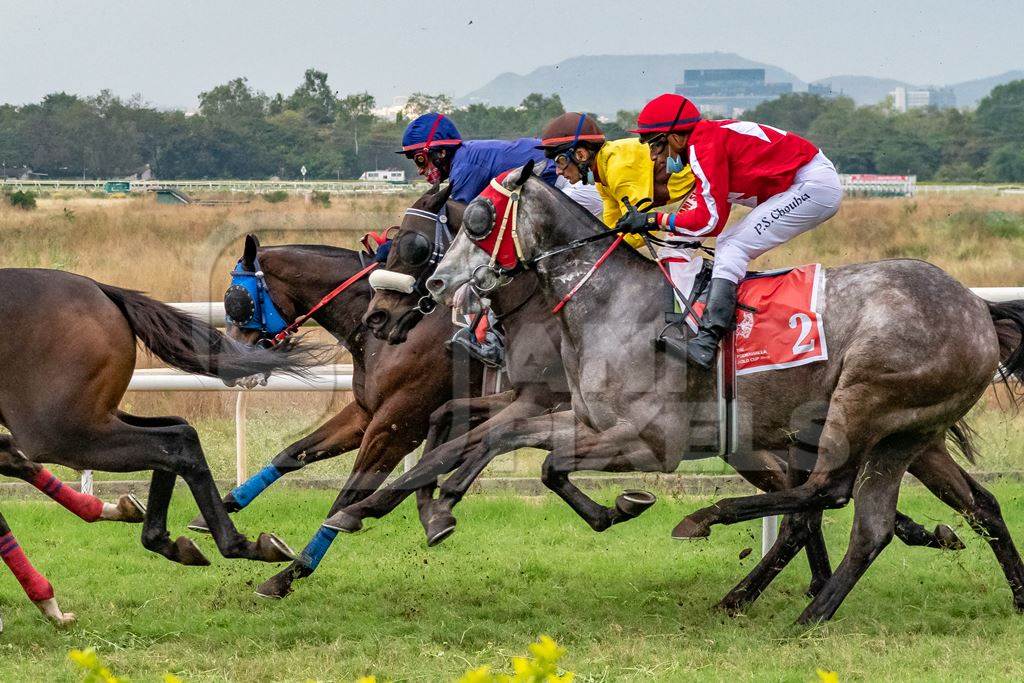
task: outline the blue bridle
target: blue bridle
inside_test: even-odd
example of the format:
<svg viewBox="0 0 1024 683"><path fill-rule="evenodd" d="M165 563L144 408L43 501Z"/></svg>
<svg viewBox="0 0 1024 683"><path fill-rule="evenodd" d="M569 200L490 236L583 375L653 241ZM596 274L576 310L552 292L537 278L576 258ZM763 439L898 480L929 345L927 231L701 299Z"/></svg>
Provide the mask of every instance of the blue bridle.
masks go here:
<svg viewBox="0 0 1024 683"><path fill-rule="evenodd" d="M224 296L226 322L242 329L257 330L269 336L273 336L284 330L288 325L273 302L257 257L253 262L254 271L245 271L241 258L231 273L231 283Z"/></svg>

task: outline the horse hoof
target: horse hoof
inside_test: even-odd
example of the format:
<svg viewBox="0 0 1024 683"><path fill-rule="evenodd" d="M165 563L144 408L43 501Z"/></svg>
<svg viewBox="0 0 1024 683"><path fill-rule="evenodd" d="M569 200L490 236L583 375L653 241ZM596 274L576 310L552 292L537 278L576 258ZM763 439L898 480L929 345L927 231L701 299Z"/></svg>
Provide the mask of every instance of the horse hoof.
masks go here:
<svg viewBox="0 0 1024 683"><path fill-rule="evenodd" d="M144 504L133 494L124 494L119 499L117 505L120 521L127 523L141 523L145 520L146 508Z"/></svg>
<svg viewBox="0 0 1024 683"><path fill-rule="evenodd" d="M256 588L255 594L257 597L268 600L281 600L292 592L291 581L285 574L279 574L269 579Z"/></svg>
<svg viewBox="0 0 1024 683"><path fill-rule="evenodd" d="M941 549L957 551L965 549L966 545L948 525L944 524L940 524L935 527L934 533Z"/></svg>
<svg viewBox="0 0 1024 683"><path fill-rule="evenodd" d="M739 596L733 596L731 593L725 596L716 606L719 609L725 612L728 616L733 617L739 616L742 612L745 601Z"/></svg>
<svg viewBox="0 0 1024 683"><path fill-rule="evenodd" d="M192 539L181 535L174 543L175 553L174 560L179 563L185 566L209 566L210 562L201 551Z"/></svg>
<svg viewBox="0 0 1024 683"><path fill-rule="evenodd" d="M256 542L257 559L267 562L283 562L296 560L297 556L293 550L283 541L274 534L261 533Z"/></svg>
<svg viewBox="0 0 1024 683"><path fill-rule="evenodd" d="M694 521L689 518L685 518L672 530L672 538L678 540L698 539L710 537L710 529L707 525Z"/></svg>
<svg viewBox="0 0 1024 683"><path fill-rule="evenodd" d="M654 494L645 491L637 490L625 491L616 498L615 505L616 509L624 516L628 518L637 517L652 506L657 500Z"/></svg>
<svg viewBox="0 0 1024 683"><path fill-rule="evenodd" d="M456 520L450 513L444 513L433 516L429 521L427 527L427 542L429 547L433 547L441 543L453 533L456 528Z"/></svg>
<svg viewBox="0 0 1024 683"><path fill-rule="evenodd" d="M61 628L69 626L75 623L76 619L76 614L69 612L63 612L59 607L56 598L47 599L36 601L35 604L42 614L56 627Z"/></svg>
<svg viewBox="0 0 1024 683"><path fill-rule="evenodd" d="M322 525L323 527L340 532L349 533L354 533L362 530L362 520L354 516L347 513L342 510L326 520Z"/></svg>
<svg viewBox="0 0 1024 683"><path fill-rule="evenodd" d="M210 532L209 525L207 524L203 515L199 514L187 525L187 529L199 533L209 534Z"/></svg>

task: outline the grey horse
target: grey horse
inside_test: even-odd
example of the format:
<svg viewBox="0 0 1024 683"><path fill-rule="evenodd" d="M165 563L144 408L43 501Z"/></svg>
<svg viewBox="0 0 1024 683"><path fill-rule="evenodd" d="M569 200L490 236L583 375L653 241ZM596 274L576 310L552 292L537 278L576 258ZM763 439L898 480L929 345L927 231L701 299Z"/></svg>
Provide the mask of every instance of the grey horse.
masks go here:
<svg viewBox="0 0 1024 683"><path fill-rule="evenodd" d="M364 503L347 509L347 531L364 517L384 517L417 486L435 489L437 476L451 472L426 515L421 512L430 546L440 543L455 530L456 520L451 511L485 467L494 458L508 451L505 439L509 425L522 423L523 419L569 409L571 397L559 349L562 331L544 298L539 295L539 281L534 273L525 273L490 293L491 310L504 327L508 355L505 367L511 390L480 398L451 400L433 414L431 434L446 432L451 421L469 415L490 414L489 418L464 436L446 442L434 449L425 447L421 465ZM458 231L465 206L448 200L448 193L434 190L423 195L412 212L407 213L396 235L386 266L389 271L418 282L427 280L435 266L404 255L405 245L424 241L420 250L432 251L438 213L446 208L450 227ZM418 291L406 292L380 287L370 301L364 320L377 337L399 343L422 316ZM951 528L940 523L932 533L905 515L897 514L896 535L907 544L943 548L964 547ZM788 487L785 459L768 454L741 473L762 490L777 490ZM633 490L619 497L613 512L586 520L598 532L640 513L654 496ZM831 571L820 529L816 529L807 550L812 573L811 591L825 583ZM439 443L437 438L428 438L427 444Z"/></svg>
<svg viewBox="0 0 1024 683"><path fill-rule="evenodd" d="M829 269L826 274L825 334L830 351L828 362L742 377L737 388L743 405L738 470L764 452L789 452L792 464L805 463L806 479L791 489L720 501L687 517L672 531L675 538L705 537L714 523L732 523L774 514L794 514L770 553L722 603L733 610L756 597L807 542L814 515L856 501L851 543L841 565L800 616L801 623L830 619L861 575L893 537L898 490L903 474L909 470L987 537L1004 571L1018 609L1024 608L1024 568L993 496L955 464L947 449L947 434L958 434L969 456L970 445L958 423L986 390L1002 360L1004 372L1024 376L1024 303L987 304L936 267L920 261L893 260ZM543 481L587 520L615 513L589 498L568 479L573 471L674 471L684 454L712 440L716 424L713 377L653 351L651 341L662 328L663 308L651 293L662 288L661 274L651 262L625 249L613 253L601 270L561 311L561 353L572 393L572 411L530 418L506 428L517 435L506 447L536 446L551 451L543 466ZM530 165L506 177L503 185L519 194L517 231L506 231L503 240L517 239L521 265L533 265L548 304L560 302L606 249L595 243L536 262L536 256L604 229L595 219L561 194L532 179ZM463 229L426 285L436 300L447 303L458 288L491 267L490 258ZM473 235L486 235L493 226L470 224L490 221L490 213L469 206L463 219ZM818 432L814 453L801 448L792 435Z"/></svg>

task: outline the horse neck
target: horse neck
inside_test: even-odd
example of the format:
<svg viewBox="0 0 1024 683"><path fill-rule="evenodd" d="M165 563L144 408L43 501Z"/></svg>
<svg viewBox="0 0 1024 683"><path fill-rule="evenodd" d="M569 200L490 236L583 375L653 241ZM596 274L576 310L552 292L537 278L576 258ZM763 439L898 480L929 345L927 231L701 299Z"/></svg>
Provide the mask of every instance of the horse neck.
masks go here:
<svg viewBox="0 0 1024 683"><path fill-rule="evenodd" d="M355 274L363 267L357 252L340 248L327 251L314 251L300 247L272 247L260 251L260 264L267 278L272 298L286 316L293 319L308 312L339 284ZM336 338L359 361L364 351L365 339L362 318L373 293L365 278L352 284L313 315L313 319Z"/></svg>

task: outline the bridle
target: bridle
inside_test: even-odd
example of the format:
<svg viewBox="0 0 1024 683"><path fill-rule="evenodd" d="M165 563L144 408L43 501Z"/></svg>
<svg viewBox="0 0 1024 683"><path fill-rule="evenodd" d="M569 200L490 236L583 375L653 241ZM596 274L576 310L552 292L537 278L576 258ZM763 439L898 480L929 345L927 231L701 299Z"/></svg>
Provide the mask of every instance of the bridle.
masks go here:
<svg viewBox="0 0 1024 683"><path fill-rule="evenodd" d="M468 215L475 203L491 217L489 230L474 233L472 229L472 217L464 214L463 227L469 237L477 246L490 254L489 262L474 269L470 282L477 291L486 294L505 284L520 270L534 268L540 261L600 240L615 238L609 247L563 299L551 311L557 314L565 305L594 274L621 243L625 234L636 230L626 227L609 229L576 239L566 244L550 249L530 258L525 258L518 234L517 226L521 189L525 181L518 182L514 188L507 188L501 183L507 174L492 180L490 185L467 209ZM699 241L683 242L669 242L645 233L644 238L654 257L653 245L702 249L713 255L713 250ZM660 270L671 286L676 289L663 264L655 258ZM695 320L701 317L691 310ZM681 300L686 302L686 295L681 295Z"/></svg>
<svg viewBox="0 0 1024 683"><path fill-rule="evenodd" d="M424 315L431 313L437 305L426 288L426 281L433 273L453 239L448 223L446 202L437 213L413 207L405 209L405 215L429 220L434 223L434 241L428 258L421 263L409 263L421 269L418 277L383 269L378 271L379 275L371 283L375 289L395 291L404 294L416 293L418 298L414 308ZM425 241L425 236L418 232L410 232L396 238L392 244L398 258L402 260L402 240L407 239L414 241L417 237ZM389 281L389 276L404 284L399 285Z"/></svg>
<svg viewBox="0 0 1024 683"><path fill-rule="evenodd" d="M269 288L257 257L254 257L252 271L246 271L241 258L232 272L232 282L224 296L226 321L242 329L259 331L260 335L257 345L271 348L283 343L320 309L379 266L380 262L372 262L345 280L325 295L304 314L298 316L291 323L287 323L272 299Z"/></svg>

